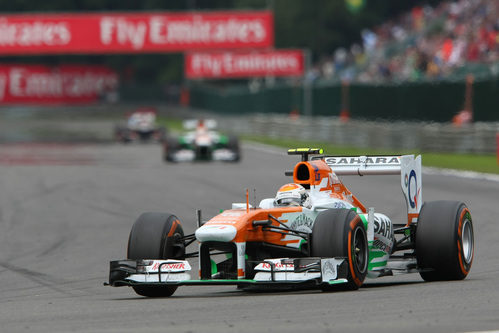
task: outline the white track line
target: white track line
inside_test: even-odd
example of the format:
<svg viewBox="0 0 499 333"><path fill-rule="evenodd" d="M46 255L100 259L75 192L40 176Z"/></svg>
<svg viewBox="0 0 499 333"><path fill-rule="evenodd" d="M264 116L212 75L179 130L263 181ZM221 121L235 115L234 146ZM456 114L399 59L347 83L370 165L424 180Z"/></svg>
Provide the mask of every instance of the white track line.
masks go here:
<svg viewBox="0 0 499 333"><path fill-rule="evenodd" d="M453 169L449 169L430 167L423 167L422 170L424 174L453 176L462 178L482 180L486 180L490 181L499 182L499 175L495 174L482 173L471 171L457 170ZM266 144L259 143L255 142L246 142L242 145L246 148L258 151L272 154L281 155L286 154L287 149L282 148Z"/></svg>
<svg viewBox="0 0 499 333"><path fill-rule="evenodd" d="M287 149L278 147L276 146L254 142L244 142L243 145L244 148L248 148L257 151L262 152L279 155L287 154Z"/></svg>
<svg viewBox="0 0 499 333"><path fill-rule="evenodd" d="M471 171L461 170L449 169L439 168L427 167L423 167L423 173L428 174L447 175L464 178L473 179L486 180L490 181L499 182L499 175L495 174L482 173Z"/></svg>

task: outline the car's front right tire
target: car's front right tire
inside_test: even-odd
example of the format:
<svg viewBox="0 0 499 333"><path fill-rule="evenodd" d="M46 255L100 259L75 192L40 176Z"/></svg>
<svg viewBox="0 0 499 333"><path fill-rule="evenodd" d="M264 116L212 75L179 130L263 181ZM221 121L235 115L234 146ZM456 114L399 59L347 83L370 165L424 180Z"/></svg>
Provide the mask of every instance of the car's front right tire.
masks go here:
<svg viewBox="0 0 499 333"><path fill-rule="evenodd" d="M185 248L181 239L184 235L182 227L178 218L174 215L166 213L160 213L148 212L141 215L134 224L129 235L127 259L185 259ZM140 286L132 286L136 293L142 296L153 297L167 297L172 295L178 287L174 286Z"/></svg>

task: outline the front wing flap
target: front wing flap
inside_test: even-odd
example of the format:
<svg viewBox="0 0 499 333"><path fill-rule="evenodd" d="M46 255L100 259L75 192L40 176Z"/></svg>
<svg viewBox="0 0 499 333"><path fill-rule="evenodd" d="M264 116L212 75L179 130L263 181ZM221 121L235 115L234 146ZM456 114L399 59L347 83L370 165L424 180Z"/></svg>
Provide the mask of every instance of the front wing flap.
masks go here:
<svg viewBox="0 0 499 333"><path fill-rule="evenodd" d="M210 159L214 161L234 161L238 159L238 154L230 149L222 148L216 148L218 149L213 149L210 155ZM172 153L172 159L176 162L189 162L194 161L198 159L203 159L196 155L196 151L193 149L188 149L182 148Z"/></svg>
<svg viewBox="0 0 499 333"><path fill-rule="evenodd" d="M343 258L280 258L278 259L268 259L255 263L255 276L251 279L191 279L190 273L192 269L188 261L182 260L148 260L144 259L136 260L119 260L110 262L109 285L117 287L122 286L153 285L238 285L244 285L309 284L318 285L347 283L347 261Z"/></svg>

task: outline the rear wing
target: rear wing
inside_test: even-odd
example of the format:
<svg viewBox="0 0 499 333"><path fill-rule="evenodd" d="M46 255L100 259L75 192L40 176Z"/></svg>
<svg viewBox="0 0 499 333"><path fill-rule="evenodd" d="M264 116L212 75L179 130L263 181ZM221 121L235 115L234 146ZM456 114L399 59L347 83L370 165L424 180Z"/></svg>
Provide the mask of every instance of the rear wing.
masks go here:
<svg viewBox="0 0 499 333"><path fill-rule="evenodd" d="M407 155L398 156L394 155L386 156L312 156L311 160L323 159L337 175L392 175L401 174L401 186L407 204L408 218L408 225L413 222L417 222L423 202L422 197L421 156Z"/></svg>
<svg viewBox="0 0 499 333"><path fill-rule="evenodd" d="M401 156L315 156L311 159L323 159L337 175L357 175L361 176L366 175L381 175L400 174L401 170Z"/></svg>
<svg viewBox="0 0 499 333"><path fill-rule="evenodd" d="M183 125L184 129L188 130L192 130L196 129L199 125L203 124L207 129L212 130L216 129L217 125L217 124L216 120L212 119L188 119L183 121Z"/></svg>

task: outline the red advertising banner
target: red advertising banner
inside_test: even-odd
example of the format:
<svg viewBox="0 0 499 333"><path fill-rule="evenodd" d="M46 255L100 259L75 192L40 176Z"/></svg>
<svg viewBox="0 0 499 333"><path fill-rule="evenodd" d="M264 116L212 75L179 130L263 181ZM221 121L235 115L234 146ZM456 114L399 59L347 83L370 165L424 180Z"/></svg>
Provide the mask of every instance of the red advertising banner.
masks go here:
<svg viewBox="0 0 499 333"><path fill-rule="evenodd" d="M265 51L239 52L195 53L190 53L185 55L184 68L185 76L190 79L205 78L239 78L250 77L273 76L301 76L304 72L304 52L301 50L269 50Z"/></svg>
<svg viewBox="0 0 499 333"><path fill-rule="evenodd" d="M117 89L118 81L118 77L116 73L108 68L103 66L81 65L67 65L52 67L41 65L16 65L0 65L0 104L30 103L45 104L87 103L96 101L104 94L113 92Z"/></svg>
<svg viewBox="0 0 499 333"><path fill-rule="evenodd" d="M273 13L269 11L219 11L221 12L180 13L162 12L140 13L59 14L25 14L0 15L0 55L29 54L52 54L71 53L76 54L162 52L176 52L195 49L234 48L265 48L273 46L274 40Z"/></svg>

